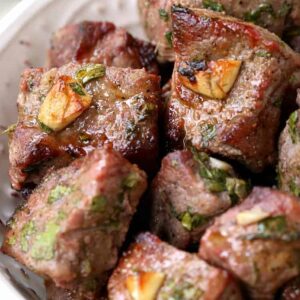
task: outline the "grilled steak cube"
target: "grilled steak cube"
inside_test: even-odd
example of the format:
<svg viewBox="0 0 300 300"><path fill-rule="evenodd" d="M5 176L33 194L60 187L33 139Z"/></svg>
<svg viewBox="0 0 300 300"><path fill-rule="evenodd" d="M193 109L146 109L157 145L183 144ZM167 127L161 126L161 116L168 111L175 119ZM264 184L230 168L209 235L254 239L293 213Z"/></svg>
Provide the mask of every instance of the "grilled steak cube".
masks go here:
<svg viewBox="0 0 300 300"><path fill-rule="evenodd" d="M60 67L70 62L87 63L101 63L110 66L138 69L142 68L146 68L150 73L158 73L158 68L154 51L154 46L147 42L136 39L123 28L118 28L113 24L109 22L95 22L85 21L80 23L67 25L54 33L51 42L51 46L48 57L48 65L51 67Z"/></svg>
<svg viewBox="0 0 300 300"><path fill-rule="evenodd" d="M300 109L291 114L283 131L281 134L279 142L279 152L278 175L278 183L281 190L291 193L300 198L300 154Z"/></svg>
<svg viewBox="0 0 300 300"><path fill-rule="evenodd" d="M155 236L148 233L144 233L139 235L136 241L120 261L118 266L109 280L108 289L108 295L110 300L128 300L133 299L137 300L146 299L152 300L175 299L193 300L200 299L218 299L229 300L242 299L239 290L232 277L225 271L216 268L209 265L194 254L187 253L179 250L161 241Z"/></svg>
<svg viewBox="0 0 300 300"><path fill-rule="evenodd" d="M300 254L300 222L299 218L300 210L300 204L297 198L276 190L268 188L255 188L253 191L243 203L231 209L216 219L214 225L208 229L202 238L199 253L202 258L215 265L231 272L238 278L245 283L252 294L253 299L273 299L275 291L288 281L300 274L299 262Z"/></svg>
<svg viewBox="0 0 300 300"><path fill-rule="evenodd" d="M2 251L42 276L53 281L58 287L73 290L83 299L85 294L93 294L106 283L107 276L117 262L118 252L124 241L131 219L134 214L140 198L147 186L145 173L136 166L131 164L118 153L107 147L103 149L98 149L84 157L76 160L67 167L56 171L47 176L29 198L27 204L16 213L6 234Z"/></svg>
<svg viewBox="0 0 300 300"><path fill-rule="evenodd" d="M215 216L219 215L238 202L247 195L248 187L246 182L238 178L230 165L224 162L208 156L204 153L193 153L185 149L185 151L177 151L168 155L163 159L161 168L154 180L151 188L152 202L152 207L151 230L156 234L178 248L185 249L194 244L198 244L201 236L206 228L210 225Z"/></svg>
<svg viewBox="0 0 300 300"><path fill-rule="evenodd" d="M288 283L284 288L281 295L280 299L283 300L296 300L300 299L300 277L297 277L297 278Z"/></svg>
<svg viewBox="0 0 300 300"><path fill-rule="evenodd" d="M288 80L300 65L300 56L293 51L274 35L259 27L238 20L205 10L192 10L180 7L173 7L173 37L176 59L173 77L173 93L166 110L166 134L170 145L177 148L182 147L184 142L193 146L199 150L217 154L240 162L255 172L260 172L268 165L274 163L276 143L276 135L278 130L280 111L280 102L288 85Z"/></svg>
<svg viewBox="0 0 300 300"><path fill-rule="evenodd" d="M18 100L19 117L17 126L11 138L10 145L10 176L12 184L15 189L21 189L25 182L39 182L42 173L50 166L65 166L75 157L82 156L96 148L102 147L105 143L110 143L128 159L150 172L155 169L158 152L158 128L157 121L160 102L160 94L159 77L148 73L142 69L136 70L123 68L107 67L97 64L80 65L76 64L70 64L60 68L47 71L40 69L26 70L23 75Z"/></svg>
<svg viewBox="0 0 300 300"><path fill-rule="evenodd" d="M147 35L152 42L157 45L158 53L158 58L161 62L174 60L174 52L172 46L172 31L171 8L173 4L182 5L191 8L203 8L224 13L256 24L266 28L271 31L281 36L285 27L289 27L293 24L292 28L287 33L288 35L295 34L299 35L296 30L300 23L300 4L298 0L269 0L271 1L259 0L244 1L234 0L220 0L216 1L212 0L138 0L140 14L142 19L143 25Z"/></svg>

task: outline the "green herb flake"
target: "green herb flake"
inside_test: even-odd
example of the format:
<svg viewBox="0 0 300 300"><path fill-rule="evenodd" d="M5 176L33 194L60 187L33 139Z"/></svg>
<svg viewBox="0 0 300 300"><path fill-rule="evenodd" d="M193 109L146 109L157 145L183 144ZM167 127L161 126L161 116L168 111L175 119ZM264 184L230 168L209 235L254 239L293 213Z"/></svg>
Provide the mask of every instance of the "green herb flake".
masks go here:
<svg viewBox="0 0 300 300"><path fill-rule="evenodd" d="M99 213L104 211L105 207L106 207L107 201L106 197L101 195L97 195L99 196L95 196L92 200L91 207L91 211L95 213Z"/></svg>
<svg viewBox="0 0 300 300"><path fill-rule="evenodd" d="M38 119L37 120L37 121L39 125L42 130L43 131L48 134L52 133L53 131L53 130Z"/></svg>
<svg viewBox="0 0 300 300"><path fill-rule="evenodd" d="M4 130L5 131L0 132L0 135L5 135L5 134L9 135L13 133L15 130L17 126L17 124L13 124L9 126Z"/></svg>
<svg viewBox="0 0 300 300"><path fill-rule="evenodd" d="M35 241L32 246L30 253L32 258L36 259L37 260L50 260L54 258L56 237L59 231L60 227L55 222L51 221L46 225L45 230L44 232L39 233L36 237Z"/></svg>
<svg viewBox="0 0 300 300"><path fill-rule="evenodd" d="M14 236L13 236L9 237L9 239L7 241L8 245L13 246L16 244L16 237Z"/></svg>
<svg viewBox="0 0 300 300"><path fill-rule="evenodd" d="M284 17L286 16L290 13L292 9L292 5L288 3L284 2L286 3L283 3L278 12L278 16L280 17Z"/></svg>
<svg viewBox="0 0 300 300"><path fill-rule="evenodd" d="M46 201L50 204L52 204L57 201L61 199L65 196L66 196L72 192L72 188L64 185L57 185L57 186L53 188L50 192L48 197L48 201Z"/></svg>
<svg viewBox="0 0 300 300"><path fill-rule="evenodd" d="M139 174L135 172L131 172L123 181L122 186L123 184L123 187L130 189L134 188L140 180Z"/></svg>
<svg viewBox="0 0 300 300"><path fill-rule="evenodd" d="M90 261L87 259L86 259L82 261L81 266L81 273L85 276L86 276L90 274L92 270L92 267Z"/></svg>
<svg viewBox="0 0 300 300"><path fill-rule="evenodd" d="M269 51L265 50L259 50L255 52L255 55L259 57L269 58L273 56L272 55Z"/></svg>
<svg viewBox="0 0 300 300"><path fill-rule="evenodd" d="M295 111L290 116L287 123L288 123L288 131L292 140L292 141L294 144L298 142L299 138L298 130L297 127L298 117L298 113L299 112Z"/></svg>
<svg viewBox="0 0 300 300"><path fill-rule="evenodd" d="M36 228L34 222L32 221L30 221L24 225L21 230L20 237L20 245L21 249L23 252L27 252L29 249L29 245L28 241L31 235L35 233L36 232Z"/></svg>
<svg viewBox="0 0 300 300"><path fill-rule="evenodd" d="M77 94L81 96L86 96L86 94L83 87L77 82L73 82L69 83L69 85L73 91Z"/></svg>
<svg viewBox="0 0 300 300"><path fill-rule="evenodd" d="M78 70L75 75L76 80L80 82L84 85L92 80L99 78L101 78L105 76L106 70L105 66L101 64L90 64Z"/></svg>
<svg viewBox="0 0 300 300"><path fill-rule="evenodd" d="M221 4L215 1L211 0L203 0L203 4L204 8L212 10L212 11L221 12L225 11L224 6Z"/></svg>
<svg viewBox="0 0 300 300"><path fill-rule="evenodd" d="M162 20L166 22L169 20L169 16L168 12L164 9L160 8L162 9L159 9L159 15Z"/></svg>
<svg viewBox="0 0 300 300"><path fill-rule="evenodd" d="M177 218L181 223L183 227L189 231L190 231L208 222L209 218L206 216L201 215L197 213L192 213L188 211L187 211L183 213L182 213L177 216Z"/></svg>
<svg viewBox="0 0 300 300"><path fill-rule="evenodd" d="M171 31L167 31L165 34L165 38L167 42L169 47L172 48L173 46L173 33Z"/></svg>
<svg viewBox="0 0 300 300"><path fill-rule="evenodd" d="M81 143L86 144L90 142L91 138L91 136L85 133L80 133L79 136L79 140Z"/></svg>
<svg viewBox="0 0 300 300"><path fill-rule="evenodd" d="M291 193L297 197L300 197L300 186L298 186L294 180L291 180L289 183L289 189Z"/></svg>
<svg viewBox="0 0 300 300"><path fill-rule="evenodd" d="M251 22L257 24L259 24L261 18L263 14L267 14L270 15L275 18L276 16L276 15L273 8L271 4L267 3L263 3L259 5L257 9L253 10L250 12L246 12L244 16L245 21Z"/></svg>
<svg viewBox="0 0 300 300"><path fill-rule="evenodd" d="M216 125L207 123L207 124L202 125L200 129L201 133L203 146L206 147L210 141L214 139L217 133Z"/></svg>
<svg viewBox="0 0 300 300"><path fill-rule="evenodd" d="M202 299L204 293L200 288L196 287L194 283L186 282L188 281L180 282L170 281L172 282L168 282L164 285L168 286L168 291L166 292L163 291L159 294L161 294L161 299L164 300L189 300Z"/></svg>

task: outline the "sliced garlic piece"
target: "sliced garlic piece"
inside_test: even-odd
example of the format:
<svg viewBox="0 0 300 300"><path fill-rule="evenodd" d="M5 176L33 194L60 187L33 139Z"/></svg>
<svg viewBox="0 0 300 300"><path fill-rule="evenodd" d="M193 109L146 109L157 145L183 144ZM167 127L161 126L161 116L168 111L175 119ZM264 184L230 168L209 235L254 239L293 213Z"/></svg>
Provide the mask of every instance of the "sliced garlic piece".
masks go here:
<svg viewBox="0 0 300 300"><path fill-rule="evenodd" d="M237 224L244 226L250 225L251 224L256 223L271 216L272 215L268 212L263 211L260 207L256 207L250 210L244 211L243 211L237 214L236 216L236 220Z"/></svg>
<svg viewBox="0 0 300 300"><path fill-rule="evenodd" d="M211 61L208 65L208 69L204 71L199 71L194 74L195 80L191 81L188 77L179 74L179 79L183 85L195 92L214 99L224 99L233 86L236 80L239 73L242 62L237 60L218 60L216 61Z"/></svg>
<svg viewBox="0 0 300 300"><path fill-rule="evenodd" d="M162 285L165 279L165 274L157 272L139 272L138 274L127 277L126 282L126 286L131 296L132 300L155 300L158 292Z"/></svg>
<svg viewBox="0 0 300 300"><path fill-rule="evenodd" d="M90 107L92 101L92 97L86 92L82 85L72 78L68 76L61 76L53 86L47 95L45 99L40 108L38 119L41 123L45 125L54 131L58 131L63 129L71 123L88 108Z"/></svg>

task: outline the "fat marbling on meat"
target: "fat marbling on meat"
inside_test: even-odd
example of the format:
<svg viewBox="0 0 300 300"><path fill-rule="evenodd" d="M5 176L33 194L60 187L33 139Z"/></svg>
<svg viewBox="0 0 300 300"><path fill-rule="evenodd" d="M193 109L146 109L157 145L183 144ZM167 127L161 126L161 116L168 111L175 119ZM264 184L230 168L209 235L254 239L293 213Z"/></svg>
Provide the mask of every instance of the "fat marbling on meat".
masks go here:
<svg viewBox="0 0 300 300"><path fill-rule="evenodd" d="M135 212L140 198L147 187L146 174L109 147L103 149L98 149L85 156L74 161L69 166L53 172L46 176L38 188L34 190L24 207L17 211L9 225L2 248L3 252L11 256L38 274L55 283L57 287L64 288L77 295L78 299L94 299L94 294L106 283L107 277L117 262L118 252L124 241L132 217Z"/></svg>

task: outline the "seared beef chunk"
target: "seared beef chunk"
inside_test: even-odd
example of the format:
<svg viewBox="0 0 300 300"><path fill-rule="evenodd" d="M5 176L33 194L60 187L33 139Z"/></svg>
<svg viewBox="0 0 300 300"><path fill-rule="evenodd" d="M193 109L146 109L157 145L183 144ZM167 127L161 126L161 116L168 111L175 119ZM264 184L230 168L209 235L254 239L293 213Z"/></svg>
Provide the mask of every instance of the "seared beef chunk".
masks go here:
<svg viewBox="0 0 300 300"><path fill-rule="evenodd" d="M293 194L298 197L300 197L300 109L291 114L283 131L280 137L279 144L279 153L278 176L278 184L280 188L284 191L289 192Z"/></svg>
<svg viewBox="0 0 300 300"><path fill-rule="evenodd" d="M41 69L26 70L23 75L18 102L19 118L18 123L10 142L10 176L13 187L19 189L27 182L39 182L41 173L50 166L64 166L74 158L81 156L109 142L128 159L150 172L155 169L158 152L158 127L157 122L160 99L159 77L149 74L143 69L137 70L122 68L110 67L106 68L102 65L86 65L70 64L58 69L52 69L47 72Z"/></svg>
<svg viewBox="0 0 300 300"><path fill-rule="evenodd" d="M161 61L174 61L174 53L172 47L172 42L171 7L173 4L182 5L191 8L203 8L225 13L227 14L261 26L281 36L285 27L289 27L287 34L294 34L300 35L296 30L300 24L300 2L297 0L271 0L267 1L263 0L242 1L238 0L150 0L138 0L140 13L145 30L150 40L157 45L158 51L158 59Z"/></svg>
<svg viewBox="0 0 300 300"><path fill-rule="evenodd" d="M262 171L266 166L274 162L276 145L276 136L278 129L280 113L280 104L289 80L300 65L300 56L295 53L276 36L257 26L245 23L238 20L205 10L191 10L180 7L173 7L173 39L176 58L173 80L173 93L166 110L166 134L171 147L181 148L185 145L190 144L199 150L217 154L240 162L254 172Z"/></svg>
<svg viewBox="0 0 300 300"><path fill-rule="evenodd" d="M2 250L6 253L47 279L51 279L58 287L70 289L70 293L75 289L79 299L93 299L94 293L106 283L107 276L117 262L118 252L124 241L129 224L138 204L140 198L146 188L146 174L135 166L131 164L118 153L107 147L101 150L96 150L85 157L76 160L67 167L51 173L30 196L27 204L15 214L5 238Z"/></svg>
<svg viewBox="0 0 300 300"><path fill-rule="evenodd" d="M199 299L222 300L233 300L242 299L238 288L231 276L225 271L212 267L200 259L195 255L181 251L161 241L156 237L148 233L140 234L127 253L122 258L109 281L108 289L109 299L114 300L132 300L151 299L164 300L168 299L193 300Z"/></svg>
<svg viewBox="0 0 300 300"><path fill-rule="evenodd" d="M149 43L136 39L123 28L116 28L114 24L107 22L90 22L86 21L78 24L71 24L64 27L54 33L51 43L51 48L49 51L49 60L48 65L51 67L60 67L70 62L89 63L102 63L108 66L123 67L128 67L136 69L145 68L152 73L157 73L158 69L153 46Z"/></svg>
<svg viewBox="0 0 300 300"><path fill-rule="evenodd" d="M288 283L284 288L280 299L283 300L299 300L300 298L300 277L297 277L297 278Z"/></svg>
<svg viewBox="0 0 300 300"><path fill-rule="evenodd" d="M152 199L152 215L151 220L152 226L152 231L178 248L186 249L190 245L198 243L203 232L211 223L215 216L222 213L242 198L246 197L248 188L245 181L237 178L233 169L230 165L226 163L211 157L204 153L193 153L187 151L179 151L169 154L163 159L161 168L153 182L151 191Z"/></svg>
<svg viewBox="0 0 300 300"><path fill-rule="evenodd" d="M300 203L297 198L276 190L268 188L255 188L246 200L238 206L229 210L225 213L216 219L214 225L207 230L202 239L199 253L202 258L215 265L223 268L231 272L237 277L244 282L251 292L254 299L273 299L274 293L286 282L300 274L299 260L300 258Z"/></svg>

